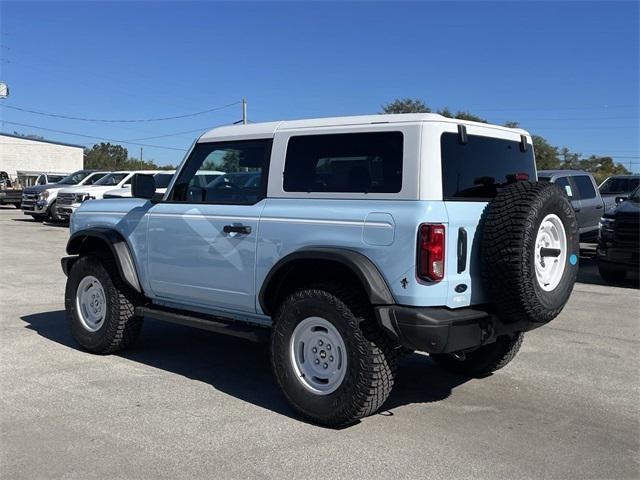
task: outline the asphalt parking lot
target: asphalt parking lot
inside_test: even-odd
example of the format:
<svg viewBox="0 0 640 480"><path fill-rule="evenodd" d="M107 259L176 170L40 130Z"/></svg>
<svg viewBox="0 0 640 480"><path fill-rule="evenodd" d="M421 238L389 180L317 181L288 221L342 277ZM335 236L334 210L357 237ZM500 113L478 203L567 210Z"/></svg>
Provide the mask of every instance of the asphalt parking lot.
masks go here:
<svg viewBox="0 0 640 480"><path fill-rule="evenodd" d="M2 280L0 299L0 477L9 479L64 478L91 479L226 478L640 478L640 292L637 278L615 287L601 283L590 251L581 258L580 280L565 311L551 324L528 334L517 360L490 378L474 380L441 372L425 355L411 354L402 360L395 390L380 413L342 431L322 428L301 421L282 398L271 375L266 347L180 326L147 321L137 345L120 355L94 356L78 350L66 327L63 308L64 276L59 265L69 231L64 227L34 222L11 207L0 207L0 260Z"/></svg>

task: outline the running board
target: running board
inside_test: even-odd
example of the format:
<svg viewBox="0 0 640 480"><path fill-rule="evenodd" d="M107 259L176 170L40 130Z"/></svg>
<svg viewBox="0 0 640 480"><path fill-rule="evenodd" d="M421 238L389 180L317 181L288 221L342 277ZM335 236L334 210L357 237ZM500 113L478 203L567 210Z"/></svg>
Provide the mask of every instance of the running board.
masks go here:
<svg viewBox="0 0 640 480"><path fill-rule="evenodd" d="M224 319L224 318L173 309L154 306L155 307L136 307L136 315L162 321L206 330L236 337L255 342L261 342L265 341L269 338L270 330L264 327L250 325L243 322Z"/></svg>

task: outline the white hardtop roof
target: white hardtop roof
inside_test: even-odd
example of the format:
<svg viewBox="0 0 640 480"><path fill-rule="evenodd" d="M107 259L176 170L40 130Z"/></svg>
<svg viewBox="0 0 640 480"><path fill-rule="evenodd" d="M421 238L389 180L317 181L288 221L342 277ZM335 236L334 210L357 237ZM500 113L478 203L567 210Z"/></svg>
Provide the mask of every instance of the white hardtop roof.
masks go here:
<svg viewBox="0 0 640 480"><path fill-rule="evenodd" d="M434 113L411 113L409 114L382 114L319 118L272 122L232 125L217 127L206 132L199 138L197 142L209 142L224 139L236 139L265 138L273 136L276 131L307 128L392 123L423 122L442 122L460 124L472 126L484 126L513 132L524 135L530 135L525 130L518 128L509 128L497 125L445 117Z"/></svg>

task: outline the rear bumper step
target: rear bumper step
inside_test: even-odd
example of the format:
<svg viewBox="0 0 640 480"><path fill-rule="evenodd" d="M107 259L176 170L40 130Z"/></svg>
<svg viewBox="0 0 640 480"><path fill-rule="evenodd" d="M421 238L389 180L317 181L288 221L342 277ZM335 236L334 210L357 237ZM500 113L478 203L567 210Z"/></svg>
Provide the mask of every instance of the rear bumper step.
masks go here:
<svg viewBox="0 0 640 480"><path fill-rule="evenodd" d="M154 306L136 307L136 315L171 323L207 330L232 336L255 342L264 342L269 338L270 330L266 328L226 319L209 315Z"/></svg>
<svg viewBox="0 0 640 480"><path fill-rule="evenodd" d="M524 322L519 322L506 324L500 321L498 317L488 311L472 308L453 309L437 307L414 307L395 305L388 305L375 307L376 316L379 324L391 337L403 346L410 349L432 353L450 353L469 349L494 342L497 336L512 334L516 332L529 330L543 325Z"/></svg>

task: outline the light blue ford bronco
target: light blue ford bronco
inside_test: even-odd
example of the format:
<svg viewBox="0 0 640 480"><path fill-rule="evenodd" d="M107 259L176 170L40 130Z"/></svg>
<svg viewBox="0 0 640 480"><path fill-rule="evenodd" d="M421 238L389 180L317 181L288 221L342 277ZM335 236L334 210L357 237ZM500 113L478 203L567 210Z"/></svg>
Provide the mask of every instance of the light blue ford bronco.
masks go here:
<svg viewBox="0 0 640 480"><path fill-rule="evenodd" d="M137 175L132 182L133 199L88 200L74 213L63 268L68 277L64 302L73 337L88 351L104 355L125 348L137 338L145 317L183 324L251 339L270 338L273 372L286 398L298 412L320 425L345 425L378 411L392 390L398 355L415 350L426 352L441 368L480 378L506 365L517 353L525 332L549 322L561 312L573 288L577 272L578 232L574 210L561 188L549 182L537 182L532 141L527 131L441 117L432 113L331 118L218 127L204 134L194 143L162 198L156 198L153 176ZM223 172L203 182L203 171Z"/></svg>

